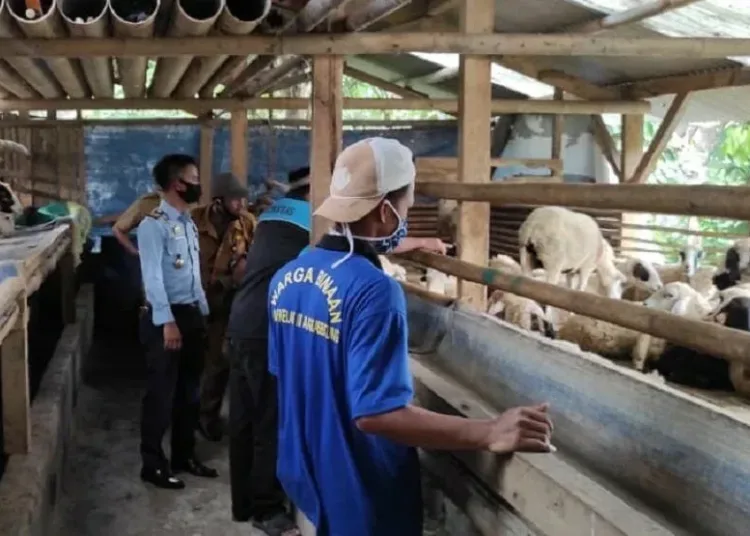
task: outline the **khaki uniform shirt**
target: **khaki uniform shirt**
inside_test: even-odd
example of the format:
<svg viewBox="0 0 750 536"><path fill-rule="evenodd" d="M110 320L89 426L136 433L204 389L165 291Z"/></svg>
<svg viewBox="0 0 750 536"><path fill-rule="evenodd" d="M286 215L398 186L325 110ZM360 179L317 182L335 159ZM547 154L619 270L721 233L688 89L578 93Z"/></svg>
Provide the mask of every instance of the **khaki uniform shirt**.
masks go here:
<svg viewBox="0 0 750 536"><path fill-rule="evenodd" d="M227 278L231 279L232 269L237 261L246 254L252 241L256 225L256 218L248 212L242 212L239 218L229 224L223 237L220 237L210 218L210 210L213 205L209 204L193 208L191 215L198 229L201 271L201 277L204 287L207 291L215 281Z"/></svg>
<svg viewBox="0 0 750 536"><path fill-rule="evenodd" d="M124 233L128 233L137 227L144 218L158 208L162 198L158 192L150 192L140 197L127 208L118 218L114 223L113 227Z"/></svg>

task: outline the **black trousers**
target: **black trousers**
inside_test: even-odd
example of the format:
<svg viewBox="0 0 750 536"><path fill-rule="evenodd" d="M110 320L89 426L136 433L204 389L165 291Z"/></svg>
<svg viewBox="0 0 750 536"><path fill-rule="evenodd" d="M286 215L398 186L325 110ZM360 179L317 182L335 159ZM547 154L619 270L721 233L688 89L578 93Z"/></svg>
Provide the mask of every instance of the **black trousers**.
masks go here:
<svg viewBox="0 0 750 536"><path fill-rule="evenodd" d="M172 305L172 312L182 337L182 348L176 352L164 349L163 327L153 325L151 309L143 310L140 327L141 339L146 348L147 378L146 390L142 403L141 426L141 455L144 466L156 469L167 469L167 460L162 447L162 439L171 424L171 461L181 463L194 455L195 438L194 433L198 421L199 409L199 385L206 343L206 328L205 321L197 305Z"/></svg>
<svg viewBox="0 0 750 536"><path fill-rule="evenodd" d="M230 439L230 475L233 518L237 521L246 521L252 518L261 520L286 511L286 497L276 477L278 430L278 409L276 379L268 370L267 340L261 339L231 339L226 340L230 366L230 413L229 417Z"/></svg>

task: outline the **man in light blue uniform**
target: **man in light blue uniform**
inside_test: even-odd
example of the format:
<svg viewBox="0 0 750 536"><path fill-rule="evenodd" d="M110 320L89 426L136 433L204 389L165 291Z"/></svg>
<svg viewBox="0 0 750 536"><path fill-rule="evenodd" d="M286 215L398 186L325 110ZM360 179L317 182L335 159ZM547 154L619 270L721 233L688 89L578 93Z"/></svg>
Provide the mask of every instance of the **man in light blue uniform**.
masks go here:
<svg viewBox="0 0 750 536"><path fill-rule="evenodd" d="M185 484L173 474L187 471L196 476L214 478L219 474L198 461L194 452L194 431L197 425L199 411L198 388L206 342L206 317L209 311L201 281L197 230L189 214L189 206L200 198L201 192L196 161L188 155L175 154L164 157L153 169L154 179L164 193L159 206L140 223L137 232L141 269L147 304L141 319L141 339L146 348L148 379L142 406L141 431L142 479L162 488L183 489ZM171 424L171 464L167 462L162 446L162 438Z"/></svg>

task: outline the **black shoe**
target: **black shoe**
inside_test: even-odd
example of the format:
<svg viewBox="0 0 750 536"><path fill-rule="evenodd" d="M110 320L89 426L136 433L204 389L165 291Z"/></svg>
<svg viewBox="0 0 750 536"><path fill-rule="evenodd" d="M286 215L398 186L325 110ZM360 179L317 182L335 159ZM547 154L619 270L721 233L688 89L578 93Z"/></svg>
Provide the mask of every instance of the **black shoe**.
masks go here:
<svg viewBox="0 0 750 536"><path fill-rule="evenodd" d="M143 467L140 474L141 479L145 482L148 482L160 488L167 489L172 489L176 490L185 488L184 482L173 476L173 474L166 470Z"/></svg>
<svg viewBox="0 0 750 536"><path fill-rule="evenodd" d="M221 442L224 434L223 427L221 421L215 420L207 423L199 422L197 428L201 435L209 441L214 442Z"/></svg>
<svg viewBox="0 0 750 536"><path fill-rule="evenodd" d="M198 477L209 478L218 478L218 472L214 469L206 466L194 458L191 458L183 462L172 462L172 472L177 473L186 472Z"/></svg>

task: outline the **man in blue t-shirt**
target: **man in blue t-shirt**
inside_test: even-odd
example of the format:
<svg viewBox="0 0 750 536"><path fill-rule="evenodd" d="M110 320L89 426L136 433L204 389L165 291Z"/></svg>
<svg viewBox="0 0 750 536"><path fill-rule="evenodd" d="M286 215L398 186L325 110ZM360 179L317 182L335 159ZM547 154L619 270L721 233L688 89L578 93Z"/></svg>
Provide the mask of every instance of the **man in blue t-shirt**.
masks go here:
<svg viewBox="0 0 750 536"><path fill-rule="evenodd" d="M473 420L434 413L411 405L413 390L408 365L406 302L401 286L382 271L377 255L393 251L405 236L407 209L413 204L415 171L411 151L393 139L371 138L347 147L337 159L331 183L331 195L315 213L337 224L317 246L281 268L271 282L269 293L269 370L278 378L279 428L277 475L290 499L316 527L318 536L420 536L422 523L419 466L415 447L438 449L485 449L500 453L517 451L548 452L552 427L545 405L514 409L493 420Z"/></svg>

